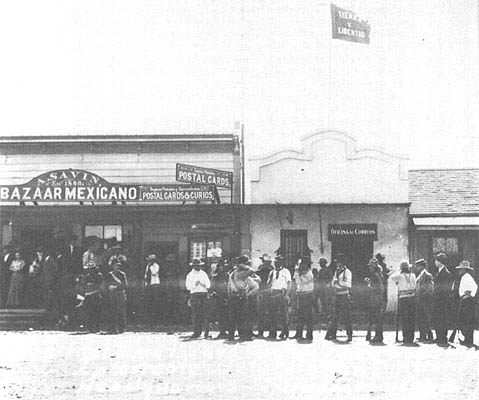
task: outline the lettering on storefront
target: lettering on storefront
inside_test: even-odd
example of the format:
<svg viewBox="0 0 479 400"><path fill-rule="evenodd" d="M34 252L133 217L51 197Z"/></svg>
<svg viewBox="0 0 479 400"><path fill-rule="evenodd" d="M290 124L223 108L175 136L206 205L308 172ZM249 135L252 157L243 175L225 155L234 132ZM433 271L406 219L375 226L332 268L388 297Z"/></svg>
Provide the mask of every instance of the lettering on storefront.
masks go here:
<svg viewBox="0 0 479 400"><path fill-rule="evenodd" d="M228 188L232 188L233 174L230 172L207 168L200 167L177 163L176 166L176 180L180 182L184 182L196 184L212 184L218 187Z"/></svg>
<svg viewBox="0 0 479 400"><path fill-rule="evenodd" d="M51 171L43 174L22 185L10 185L0 186L0 202L114 202L152 202L219 201L215 185L180 185L176 184L166 185L127 185L111 183L96 174L87 171L70 169Z"/></svg>
<svg viewBox="0 0 479 400"><path fill-rule="evenodd" d="M330 241L336 238L349 237L356 237L369 238L372 240L378 240L377 224L330 224L328 227Z"/></svg>

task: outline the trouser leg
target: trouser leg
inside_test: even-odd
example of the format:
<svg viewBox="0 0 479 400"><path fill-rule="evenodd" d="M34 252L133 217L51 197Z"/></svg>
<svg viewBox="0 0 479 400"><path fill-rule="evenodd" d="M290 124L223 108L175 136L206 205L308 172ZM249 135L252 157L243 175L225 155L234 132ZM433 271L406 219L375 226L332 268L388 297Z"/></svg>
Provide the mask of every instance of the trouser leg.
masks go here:
<svg viewBox="0 0 479 400"><path fill-rule="evenodd" d="M282 299L281 297L280 308L280 318L282 329L282 333L285 334L289 331L289 321L288 308L289 306L287 300L283 297Z"/></svg>
<svg viewBox="0 0 479 400"><path fill-rule="evenodd" d="M474 298L462 299L459 307L458 318L458 326L462 333L464 337L464 343L469 344L473 344L474 321L475 319Z"/></svg>

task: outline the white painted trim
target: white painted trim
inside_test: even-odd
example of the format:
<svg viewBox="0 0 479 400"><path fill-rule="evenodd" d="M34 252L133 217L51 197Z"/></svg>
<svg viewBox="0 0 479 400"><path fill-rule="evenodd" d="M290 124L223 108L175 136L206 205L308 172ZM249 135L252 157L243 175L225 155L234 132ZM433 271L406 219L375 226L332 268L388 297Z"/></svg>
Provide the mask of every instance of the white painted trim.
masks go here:
<svg viewBox="0 0 479 400"><path fill-rule="evenodd" d="M303 161L312 161L313 157L312 152L312 145L320 140L333 139L342 142L346 144L346 160L357 160L365 158L370 158L382 161L386 163L393 164L399 163L399 176L401 180L408 180L407 162L408 158L404 156L391 154L381 149L367 147L361 148L357 148L357 140L352 136L346 133L334 130L319 130L301 137L301 151L293 149L285 149L274 152L262 157L251 158L251 182L259 181L261 168L265 167L286 159L293 159Z"/></svg>

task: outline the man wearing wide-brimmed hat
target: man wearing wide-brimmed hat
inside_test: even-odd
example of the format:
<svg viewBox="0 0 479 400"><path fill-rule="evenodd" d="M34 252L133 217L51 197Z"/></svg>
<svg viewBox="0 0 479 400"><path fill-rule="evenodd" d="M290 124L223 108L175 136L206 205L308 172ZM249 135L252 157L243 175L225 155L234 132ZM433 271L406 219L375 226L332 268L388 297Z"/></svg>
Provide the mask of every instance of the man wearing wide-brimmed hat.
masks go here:
<svg viewBox="0 0 479 400"><path fill-rule="evenodd" d="M83 318L85 326L90 332L95 333L100 330L102 323L102 301L103 275L98 270L98 266L94 260L88 260L84 266L84 273L78 278L77 285L77 299L81 301L76 307L82 307L83 311Z"/></svg>
<svg viewBox="0 0 479 400"><path fill-rule="evenodd" d="M262 338L266 329L269 329L269 313L268 313L271 294L268 283L268 279L269 275L273 268L272 264L272 260L271 256L267 254L263 254L263 256L259 257L262 262L255 273L260 277L258 297L259 297L258 304L258 332L257 337Z"/></svg>
<svg viewBox="0 0 479 400"><path fill-rule="evenodd" d="M365 280L367 284L369 301L368 308L368 329L366 337L366 340L375 343L379 343L383 342L383 315L385 304L383 295L384 289L382 270L376 258L372 258L368 264L369 273ZM375 334L374 338L371 338L371 332L373 325L375 328Z"/></svg>
<svg viewBox="0 0 479 400"><path fill-rule="evenodd" d="M284 340L289 337L289 320L288 311L290 299L290 295L292 280L290 271L284 267L284 259L282 255L278 254L275 258L274 265L274 270L271 271L268 279L268 283L271 288L270 306L269 311L271 318L271 323L269 339L277 339L277 328L279 322L281 327L280 339Z"/></svg>
<svg viewBox="0 0 479 400"><path fill-rule="evenodd" d="M432 274L429 273L427 269L427 263L425 259L418 259L415 263L417 273L416 284L416 296L417 318L418 326L420 333L419 341L433 341L433 336L431 326L432 311L434 290L434 282Z"/></svg>
<svg viewBox="0 0 479 400"><path fill-rule="evenodd" d="M350 298L349 290L352 288L352 274L345 264L345 254L339 253L336 258L336 270L333 277L331 285L334 292L334 301L332 315L331 319L325 339L328 340L335 340L340 316L342 316L345 322L348 342L352 341L352 334L353 336L351 319Z"/></svg>
<svg viewBox="0 0 479 400"><path fill-rule="evenodd" d="M475 298L478 286L471 274L473 270L468 261L461 261L459 265L456 268L460 277L458 285L454 285L453 288L457 288L457 295L459 298L459 306L457 314L457 325L464 336L464 340L460 343L467 346L473 346L473 339L475 316Z"/></svg>
<svg viewBox="0 0 479 400"><path fill-rule="evenodd" d="M207 318L208 304L208 291L211 285L209 278L205 271L201 268L205 265L200 259L194 258L190 264L192 266L192 270L187 274L185 284L186 288L190 293L190 298L189 303L192 312L193 332L192 339L200 338L203 326L205 326L205 338L209 338L209 330Z"/></svg>
<svg viewBox="0 0 479 400"><path fill-rule="evenodd" d="M411 271L411 267L408 261L402 261L400 264L400 272L392 275L390 279L395 282L398 288L398 313L401 324L403 336L403 343L407 344L411 344L414 342L415 330L415 326L416 306L415 302L416 284L416 275Z"/></svg>
<svg viewBox="0 0 479 400"><path fill-rule="evenodd" d="M441 345L447 344L448 323L450 308L450 296L452 280L449 272L446 267L447 259L446 255L444 253L440 253L434 256L435 261L435 265L438 271L435 277L434 284L433 309L433 318L436 334L436 342Z"/></svg>
<svg viewBox="0 0 479 400"><path fill-rule="evenodd" d="M128 284L126 273L122 269L124 266L124 262L121 257L117 257L112 260L112 270L108 272L107 276L105 278L105 283L107 288L109 313L109 329L111 333L124 333L126 326L126 292Z"/></svg>

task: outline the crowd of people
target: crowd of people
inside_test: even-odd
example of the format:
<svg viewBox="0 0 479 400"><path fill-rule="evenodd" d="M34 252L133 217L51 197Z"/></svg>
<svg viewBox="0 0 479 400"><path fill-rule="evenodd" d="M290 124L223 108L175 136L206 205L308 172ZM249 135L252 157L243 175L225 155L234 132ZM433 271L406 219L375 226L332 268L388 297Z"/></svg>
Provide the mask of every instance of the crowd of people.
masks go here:
<svg viewBox="0 0 479 400"><path fill-rule="evenodd" d="M246 255L232 260L224 258L208 273L204 270L205 264L201 259L194 259L191 263L192 271L187 275L185 285L190 294L189 304L192 313L193 329L192 340L201 337L210 338L210 322L218 322L219 339L235 340L236 335L243 341L257 339L283 340L290 337L290 313L295 313L296 331L292 339L307 341L313 341L313 312L321 310L327 324L326 340L336 340L339 321L344 323L348 342L352 341L351 303L352 273L345 263L345 256L339 253L330 265L324 257L319 260L319 269L313 268L310 257L300 257L292 274L284 264L284 258L278 254L274 259L265 253L261 258L262 263L256 270L251 267L251 262ZM470 273L473 269L468 261L462 261L451 274L446 267L446 255L441 253L434 256L436 272L435 277L429 272L427 263L423 258L411 265L405 260L400 265L400 272L388 267L383 254L378 254L369 261L364 284L368 301L368 324L366 340L375 343L383 343L383 323L388 297L388 282L397 286L398 297L397 320L402 329L403 343L407 345L414 344L416 327L419 331L418 341L447 345L448 341L453 341L457 330L461 331L464 338L460 343L467 346L473 346L475 307L477 284ZM452 321L453 334L448 338L448 329ZM436 334L434 339L433 326Z"/></svg>
<svg viewBox="0 0 479 400"><path fill-rule="evenodd" d="M262 255L260 267L253 269L248 255L232 258L224 257L208 265L201 259L193 259L190 264L191 271L185 276L173 253L160 260L153 254L149 254L140 270L143 315L149 324L157 327L177 320L178 315L190 310L193 323L193 338L210 337L210 327L216 323L219 331L217 338L233 340L238 336L241 341L260 338L285 340L290 337L290 323L292 315L296 329L293 340L313 341L313 315L318 314L327 328L325 339L336 340L339 323L343 322L348 342L354 337L351 316L351 291L353 284L353 273L347 266L344 254L338 254L330 264L325 258L319 258L319 268L313 268L310 256L298 256L294 268L286 268L283 256L279 254L273 258L267 254ZM58 328L83 329L91 332L122 333L126 330L128 283L131 276L136 284L139 280L121 246L115 240L105 244L97 239L89 241L84 253L76 245L76 237L71 237L63 246L37 247L34 254L28 258L12 246L5 246L2 257L1 303L6 308L34 307L47 309L50 325ZM457 330L462 332L464 345L472 346L477 285L471 273L473 269L468 261L463 261L451 271L446 268L447 258L444 253L434 255L434 275L423 258L411 265L406 260L400 264L398 272L388 266L382 253L369 260L366 276L361 286L366 291L368 319L366 340L375 343L383 343L383 324L388 297L388 286L396 284L398 293L397 321L401 324L403 343L414 344L416 328L420 331L417 340L445 345L453 339ZM448 328L454 327L453 333L448 338Z"/></svg>

